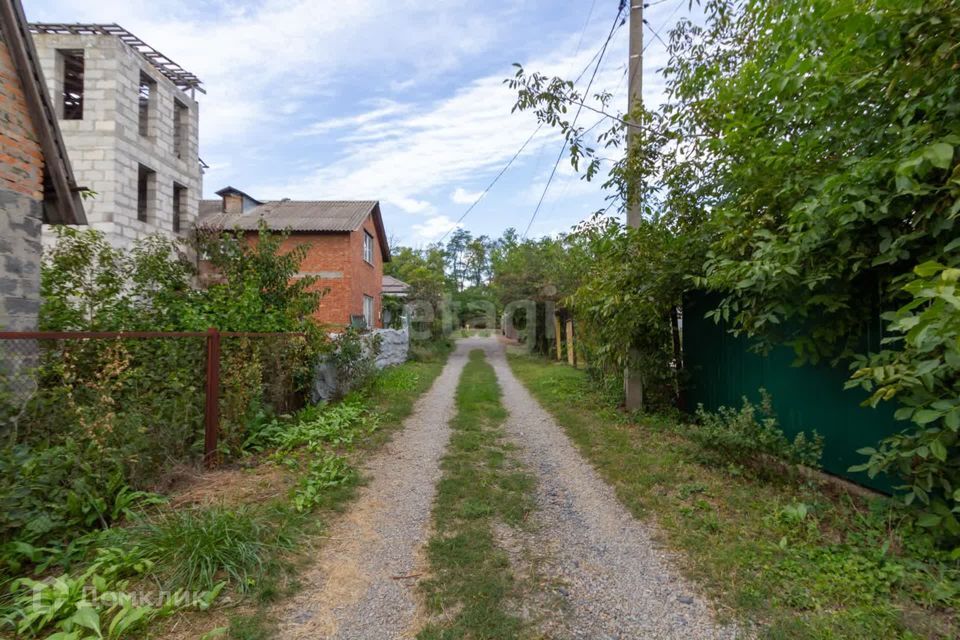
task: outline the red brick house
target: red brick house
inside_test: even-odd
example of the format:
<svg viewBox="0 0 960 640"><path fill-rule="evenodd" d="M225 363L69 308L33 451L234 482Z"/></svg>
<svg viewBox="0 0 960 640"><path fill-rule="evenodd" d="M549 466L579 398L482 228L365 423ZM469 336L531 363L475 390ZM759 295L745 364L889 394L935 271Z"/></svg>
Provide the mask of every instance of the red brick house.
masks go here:
<svg viewBox="0 0 960 640"><path fill-rule="evenodd" d="M252 239L256 237L260 220L264 220L271 230L291 232L283 246L308 245L308 253L301 266L301 275L319 277L317 287L326 291L314 316L319 323L344 327L362 322L368 327L382 327L381 306L383 264L391 259L378 201L260 201L233 187L227 187L217 192L221 200L202 200L198 227L206 229L243 230Z"/></svg>
<svg viewBox="0 0 960 640"><path fill-rule="evenodd" d="M56 111L47 93L43 75L19 0L0 0L0 142L0 330L36 330L40 297L41 223L85 225L86 221L80 197L80 189L75 181L56 117Z"/></svg>

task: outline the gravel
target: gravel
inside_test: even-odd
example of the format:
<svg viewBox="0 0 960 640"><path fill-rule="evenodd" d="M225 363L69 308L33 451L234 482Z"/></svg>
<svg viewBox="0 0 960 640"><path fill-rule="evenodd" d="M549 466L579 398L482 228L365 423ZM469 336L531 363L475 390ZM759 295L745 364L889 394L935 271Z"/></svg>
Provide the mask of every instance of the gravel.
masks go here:
<svg viewBox="0 0 960 640"><path fill-rule="evenodd" d="M317 563L301 578L302 590L280 613L280 638L318 640L323 638L380 640L413 637L417 630L417 603L418 551L426 540L436 485L440 478L439 463L449 439L448 421L453 417L456 386L470 350L476 346L472 339L460 343L431 389L418 400L412 413L390 443L364 467L363 472L371 480L343 517L338 519L327 532L329 540L319 549Z"/></svg>
<svg viewBox="0 0 960 640"><path fill-rule="evenodd" d="M502 401L510 415L504 426L509 436L519 445L519 455L538 479L532 544L543 556L541 570L551 582L560 582L555 592L563 599L565 615L557 615L545 622L544 636L581 639L657 638L709 639L739 637L736 628L717 625L705 599L675 570L669 553L654 546L651 527L633 518L616 499L614 491L581 456L559 426L514 376L505 359L504 348L495 338L476 342L471 347L482 346L496 372L503 393Z"/></svg>

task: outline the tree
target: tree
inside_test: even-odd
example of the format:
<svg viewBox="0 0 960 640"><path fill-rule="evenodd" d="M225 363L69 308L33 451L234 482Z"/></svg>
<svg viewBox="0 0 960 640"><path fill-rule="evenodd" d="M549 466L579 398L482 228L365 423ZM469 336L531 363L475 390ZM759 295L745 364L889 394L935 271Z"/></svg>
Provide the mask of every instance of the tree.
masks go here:
<svg viewBox="0 0 960 640"><path fill-rule="evenodd" d="M446 246L446 263L455 286L458 291L463 289L467 273L466 261L468 248L473 239L471 232L461 228L454 230Z"/></svg>
<svg viewBox="0 0 960 640"><path fill-rule="evenodd" d="M621 148L626 122L637 132L638 145L614 164L606 182L621 208L628 201L642 204L644 222L639 232L614 232L596 246L598 259L613 275L596 275L579 297L579 308L612 340L638 340L631 317L659 318L684 286L704 287L721 295L712 318L753 339L760 350L782 342L793 347L800 361L853 362L855 384L874 392L871 402L897 399L905 404L898 416L915 424L868 454L871 472L893 471L905 479L905 499L931 505L922 523L957 536L960 494L955 464L960 448L959 360L955 357L956 269L960 261L957 220L960 210L960 114L960 15L956 0L704 0L705 25L682 20L670 35L665 104L650 112L635 104L628 114L615 114L610 129L588 142L586 128L570 123L567 106L595 98L608 110L609 96L582 96L569 81L518 71L508 83L518 91L516 108L533 110L541 121L560 128L571 147L571 161L592 177L601 167L595 147ZM891 341L881 353L863 354L869 320L883 314Z"/></svg>

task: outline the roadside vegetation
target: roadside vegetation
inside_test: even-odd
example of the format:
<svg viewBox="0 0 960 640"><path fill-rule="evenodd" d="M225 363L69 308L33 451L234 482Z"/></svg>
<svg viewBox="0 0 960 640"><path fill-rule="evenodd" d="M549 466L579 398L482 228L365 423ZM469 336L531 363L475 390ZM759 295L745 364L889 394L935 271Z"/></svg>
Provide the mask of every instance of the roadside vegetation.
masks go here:
<svg viewBox="0 0 960 640"><path fill-rule="evenodd" d="M599 391L586 372L514 352L508 358L516 375L548 410L635 516L652 519L668 546L683 552L679 557L680 566L712 596L722 616L755 625L759 638L788 639L956 638L960 630L960 571L950 553L937 549L936 538L915 522L905 507L885 497L868 498L808 479L798 466L817 452L815 439L789 443L760 408L750 405L703 416L700 425L676 413L630 417L619 410L617 396Z"/></svg>
<svg viewBox="0 0 960 640"><path fill-rule="evenodd" d="M434 532L425 549L431 576L420 584L431 618L417 637L423 640L465 638L517 638L529 631L528 622L520 614L525 585L512 566L510 558L497 539L496 526L523 527L528 514L533 508L533 477L520 466L512 445L504 440L503 422L507 414L500 402L500 391L493 368L485 361L482 350L473 350L460 380L456 397L457 415L451 422L451 442L441 464L443 472L433 510Z"/></svg>
<svg viewBox="0 0 960 640"><path fill-rule="evenodd" d="M364 351L352 332L333 345L308 317L320 299L308 280L291 277L299 270L300 250L280 253L280 237L264 233L255 247L229 233L199 240L219 275L199 289L193 286L196 273L179 246L151 237L127 253L111 248L96 231L64 230L58 247L44 257L41 328L49 330L142 331L201 331L212 325L228 331L281 333L277 338L223 338L219 464L215 471L200 472L203 444L203 338L40 341L14 359L5 351L0 386L0 636L78 640L172 633L176 637L250 637L251 625L232 621L223 606L257 613L257 625L268 619L261 609L295 588L300 549L322 529L326 514L343 506L362 480L356 470L359 459L390 436L439 372L450 346L444 339L416 347L414 361L378 373L372 365L376 350ZM326 353L354 388L336 402L304 406L317 356Z"/></svg>

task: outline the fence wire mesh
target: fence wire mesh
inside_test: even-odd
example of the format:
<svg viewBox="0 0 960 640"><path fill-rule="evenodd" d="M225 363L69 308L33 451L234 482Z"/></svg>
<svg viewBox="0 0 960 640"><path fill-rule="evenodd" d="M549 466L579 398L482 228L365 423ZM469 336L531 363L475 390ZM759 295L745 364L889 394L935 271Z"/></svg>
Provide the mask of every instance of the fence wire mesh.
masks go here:
<svg viewBox="0 0 960 640"><path fill-rule="evenodd" d="M73 442L84 447L87 456L105 455L124 461L129 482L135 485L149 485L176 465L197 463L203 456L207 402L209 334L119 334L92 337L88 334L24 334L20 336L7 333L0 336L0 437L4 446ZM219 359L221 376L214 380L219 396L216 413L217 449L221 459L239 455L249 419L258 411L286 412L298 408L310 367L303 357L305 338L295 334L248 334L222 333Z"/></svg>

